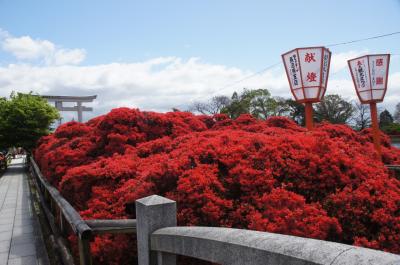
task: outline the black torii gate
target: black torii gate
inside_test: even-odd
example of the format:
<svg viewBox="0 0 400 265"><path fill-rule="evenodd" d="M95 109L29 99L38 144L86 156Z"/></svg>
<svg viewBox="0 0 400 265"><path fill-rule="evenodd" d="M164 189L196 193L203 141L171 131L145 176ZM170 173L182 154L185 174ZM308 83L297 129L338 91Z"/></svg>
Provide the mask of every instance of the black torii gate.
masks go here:
<svg viewBox="0 0 400 265"><path fill-rule="evenodd" d="M60 111L76 111L78 115L78 121L81 122L83 121L83 112L86 111L93 111L93 107L87 107L82 105L83 102L93 102L93 100L97 98L97 95L89 96L84 96L80 97L76 96L58 96L42 95L41 97L49 101L50 102L55 102L55 107ZM63 106L63 102L76 102L76 106L71 107L67 107Z"/></svg>

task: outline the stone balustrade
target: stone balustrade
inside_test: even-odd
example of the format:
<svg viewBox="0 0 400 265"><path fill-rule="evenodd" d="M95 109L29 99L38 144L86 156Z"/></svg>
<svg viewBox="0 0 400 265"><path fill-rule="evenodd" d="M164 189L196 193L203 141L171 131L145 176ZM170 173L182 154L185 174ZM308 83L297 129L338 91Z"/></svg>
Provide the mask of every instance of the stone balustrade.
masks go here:
<svg viewBox="0 0 400 265"><path fill-rule="evenodd" d="M296 265L309 265L322 264L337 265L341 264L352 265L389 265L400 264L400 256L385 252L332 242L271 233L239 229L215 227L176 227L176 203L168 199L155 195L136 201L138 252L139 265L176 265L175 255L182 255L221 264L238 265L281 265L285 264Z"/></svg>

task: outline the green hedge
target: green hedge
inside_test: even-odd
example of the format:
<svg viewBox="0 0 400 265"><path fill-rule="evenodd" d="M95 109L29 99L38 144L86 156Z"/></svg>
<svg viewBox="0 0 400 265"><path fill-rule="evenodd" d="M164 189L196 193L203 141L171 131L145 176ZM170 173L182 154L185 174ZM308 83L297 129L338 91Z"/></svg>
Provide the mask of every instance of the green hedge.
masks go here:
<svg viewBox="0 0 400 265"><path fill-rule="evenodd" d="M393 123L389 125L387 125L381 128L386 134L391 135L395 135L400 136L400 123Z"/></svg>

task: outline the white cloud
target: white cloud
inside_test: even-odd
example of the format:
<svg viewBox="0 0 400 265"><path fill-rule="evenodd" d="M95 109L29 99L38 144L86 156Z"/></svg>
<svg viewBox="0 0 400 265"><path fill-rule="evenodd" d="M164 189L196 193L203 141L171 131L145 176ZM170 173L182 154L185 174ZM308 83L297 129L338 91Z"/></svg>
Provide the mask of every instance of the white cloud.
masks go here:
<svg viewBox="0 0 400 265"><path fill-rule="evenodd" d="M368 53L368 50L364 50L358 51L351 50L351 51L339 53L332 53L331 66L331 73L336 73L348 67L347 61L351 59L356 58Z"/></svg>
<svg viewBox="0 0 400 265"><path fill-rule="evenodd" d="M400 103L400 72L396 72L392 74L389 74L388 84L388 88L385 96L385 100L384 103L389 106L388 109L389 111L393 111L396 104Z"/></svg>
<svg viewBox="0 0 400 265"><path fill-rule="evenodd" d="M79 64L85 59L86 55L86 51L83 49L59 49L54 52L51 56L47 57L48 61L48 64L60 65L64 65L71 64L75 65Z"/></svg>
<svg viewBox="0 0 400 265"><path fill-rule="evenodd" d="M4 38L5 38L9 37L9 33L1 28L0 29L0 40Z"/></svg>
<svg viewBox="0 0 400 265"><path fill-rule="evenodd" d="M248 76L251 72L222 65L208 64L196 58L185 60L174 57L162 57L135 63L115 63L91 66L75 66L71 65L59 66L34 66L26 64L17 64L0 67L0 96L8 96L12 90L23 92L33 91L40 94L61 95L99 95L94 105L95 112L85 117L92 117L106 112L113 108L122 106L133 107L138 107L144 110L168 111L175 107L185 110L193 100L207 100L213 96L222 94L230 96L233 91L240 91L243 87L252 88L268 88L273 96L291 97L286 77L281 66L231 87L219 89L225 85ZM336 79L329 79L327 94L337 93L348 99L356 99L353 85L350 78ZM400 98L400 71L390 75L389 89L384 103L391 110Z"/></svg>
<svg viewBox="0 0 400 265"><path fill-rule="evenodd" d="M190 103L191 99L210 95L227 82L244 77L246 73L240 69L227 67L222 65L215 65L202 62L197 58L186 60L173 57L163 57L135 63L115 63L91 66L74 66L70 65L60 66L34 66L27 64L13 64L0 68L0 96L8 96L12 90L23 92L33 91L40 94L65 95L87 95L98 94L98 99L94 109L96 115L106 112L113 108L120 106L139 107L146 110L165 111L169 110L173 107L179 107L185 109Z"/></svg>
<svg viewBox="0 0 400 265"><path fill-rule="evenodd" d="M66 49L58 46L47 40L32 39L30 36L14 37L7 32L0 29L0 43L5 50L13 54L17 59L22 60L18 63L0 67L0 96L8 96L12 91L37 93L51 95L98 95L97 101L93 103L94 113L84 116L87 118L108 112L112 108L123 106L140 108L144 110L168 111L175 107L184 110L195 100L206 100L216 95L225 95L229 96L235 91L240 91L244 88L268 88L273 96L292 97L290 92L287 78L282 65L231 86L225 86L253 74L253 72L233 67L207 63L197 58L184 59L176 57L159 57L140 62L122 63L113 63L89 66L82 66L76 65L84 60L86 52L82 49ZM357 99L351 79L348 75L335 74L347 67L347 60L363 54L367 51L349 51L347 52L334 54L332 58L331 72L328 84L328 94L338 93L348 99ZM400 72L395 72L389 76L389 88L384 103L389 109L393 109L400 97ZM67 121L71 115L65 115Z"/></svg>
<svg viewBox="0 0 400 265"><path fill-rule="evenodd" d="M15 37L11 36L8 32L0 29L0 37L1 45L3 50L10 53L20 60L27 60L29 61L40 60L47 65L66 65L71 64L75 65L81 63L85 58L86 54L85 50L81 49L65 49L57 46L53 43L47 40L33 39L29 36Z"/></svg>
<svg viewBox="0 0 400 265"><path fill-rule="evenodd" d="M25 36L17 38L9 37L4 40L2 46L4 50L13 54L16 58L21 59L37 59L43 57L45 57L54 52L55 48L54 44L48 41L44 40L45 41L39 40L34 40L28 36Z"/></svg>
<svg viewBox="0 0 400 265"><path fill-rule="evenodd" d="M338 94L342 96L343 98L348 99L354 99L354 101L357 97L355 89L352 81L351 78L347 79L333 79L333 78L328 81L328 85L327 94Z"/></svg>

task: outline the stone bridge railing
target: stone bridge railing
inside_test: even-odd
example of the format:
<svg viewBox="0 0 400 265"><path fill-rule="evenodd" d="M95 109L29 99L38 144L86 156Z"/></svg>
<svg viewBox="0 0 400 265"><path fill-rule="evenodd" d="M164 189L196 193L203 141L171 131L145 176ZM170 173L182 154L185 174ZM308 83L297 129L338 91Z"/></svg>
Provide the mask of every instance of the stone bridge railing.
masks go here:
<svg viewBox="0 0 400 265"><path fill-rule="evenodd" d="M215 227L176 227L176 202L156 195L137 200L136 204L138 248L139 264L144 265L156 264L161 265L176 265L175 255L187 256L220 264L241 265L247 265L288 264L292 265L319 264L327 264L334 265L343 264L366 264L370 265L374 264L387 265L400 264L400 256L380 251L348 245L325 241L278 234L238 229Z"/></svg>

